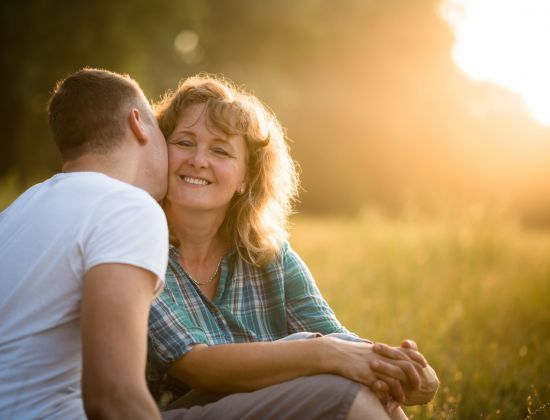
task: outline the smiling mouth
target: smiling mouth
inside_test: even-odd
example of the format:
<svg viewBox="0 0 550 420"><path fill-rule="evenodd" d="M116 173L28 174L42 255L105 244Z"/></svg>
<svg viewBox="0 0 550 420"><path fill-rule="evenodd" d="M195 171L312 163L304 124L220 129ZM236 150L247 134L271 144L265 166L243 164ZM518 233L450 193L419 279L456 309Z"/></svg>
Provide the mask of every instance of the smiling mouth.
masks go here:
<svg viewBox="0 0 550 420"><path fill-rule="evenodd" d="M204 179L187 176L180 176L180 177L184 182L196 185L208 185L212 183Z"/></svg>

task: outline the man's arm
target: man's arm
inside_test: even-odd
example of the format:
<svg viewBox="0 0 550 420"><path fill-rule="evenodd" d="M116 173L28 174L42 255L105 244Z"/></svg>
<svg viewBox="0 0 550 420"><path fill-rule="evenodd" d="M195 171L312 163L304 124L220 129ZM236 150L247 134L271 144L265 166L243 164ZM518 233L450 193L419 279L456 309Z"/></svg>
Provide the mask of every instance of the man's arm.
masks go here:
<svg viewBox="0 0 550 420"><path fill-rule="evenodd" d="M160 414L147 388L145 378L147 321L156 282L156 277L153 273L134 266L122 264L102 264L91 268L85 276L81 318L82 330L83 365L82 387L84 406L87 416L91 419L97 418L106 419L116 418L141 419L160 419Z"/></svg>

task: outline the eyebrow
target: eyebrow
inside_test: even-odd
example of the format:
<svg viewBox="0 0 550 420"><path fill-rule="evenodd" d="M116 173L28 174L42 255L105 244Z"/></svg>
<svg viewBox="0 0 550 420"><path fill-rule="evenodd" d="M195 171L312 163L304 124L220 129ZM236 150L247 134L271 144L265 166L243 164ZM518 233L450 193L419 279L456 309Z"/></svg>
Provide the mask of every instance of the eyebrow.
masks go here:
<svg viewBox="0 0 550 420"><path fill-rule="evenodd" d="M196 138L196 134L192 131L190 131L184 128L183 130L174 131L170 137L175 136L173 135L183 134L193 136L191 137ZM219 142L226 144L231 145L231 143L228 138L229 137L221 137L215 136L211 139L214 141Z"/></svg>

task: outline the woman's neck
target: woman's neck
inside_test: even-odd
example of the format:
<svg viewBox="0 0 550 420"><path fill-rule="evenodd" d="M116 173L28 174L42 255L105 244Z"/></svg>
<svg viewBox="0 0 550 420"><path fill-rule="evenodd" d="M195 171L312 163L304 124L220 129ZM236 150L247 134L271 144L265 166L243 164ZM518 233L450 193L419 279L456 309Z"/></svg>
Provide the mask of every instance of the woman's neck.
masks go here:
<svg viewBox="0 0 550 420"><path fill-rule="evenodd" d="M224 220L224 215L215 212L195 211L189 211L178 206L167 204L165 210L171 232L179 241L180 260L187 261L191 265L201 265L208 262L208 260L213 258L217 259L220 258L229 251L228 243L224 235L220 230Z"/></svg>

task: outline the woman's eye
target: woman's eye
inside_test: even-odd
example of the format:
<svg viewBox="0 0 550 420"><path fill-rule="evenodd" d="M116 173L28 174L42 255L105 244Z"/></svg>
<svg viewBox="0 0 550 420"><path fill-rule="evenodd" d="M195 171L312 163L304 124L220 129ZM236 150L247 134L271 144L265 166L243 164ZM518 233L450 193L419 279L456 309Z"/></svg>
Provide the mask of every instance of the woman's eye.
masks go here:
<svg viewBox="0 0 550 420"><path fill-rule="evenodd" d="M193 146L193 142L189 140L178 140L173 143L179 146L185 147L189 147Z"/></svg>
<svg viewBox="0 0 550 420"><path fill-rule="evenodd" d="M221 148L215 148L213 149L214 153L215 153L222 156L229 156L229 153L223 149Z"/></svg>

